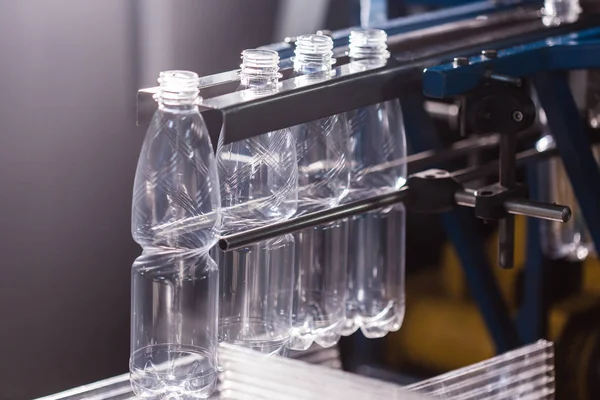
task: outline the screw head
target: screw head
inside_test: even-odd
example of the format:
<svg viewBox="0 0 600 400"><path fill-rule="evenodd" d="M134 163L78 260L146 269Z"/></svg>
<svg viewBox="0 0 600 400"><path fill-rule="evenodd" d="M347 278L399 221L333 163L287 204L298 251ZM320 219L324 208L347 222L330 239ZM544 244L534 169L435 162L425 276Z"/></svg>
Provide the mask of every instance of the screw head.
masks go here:
<svg viewBox="0 0 600 400"><path fill-rule="evenodd" d="M284 42L290 44L290 45L294 45L297 40L297 38L295 37L286 37L284 40Z"/></svg>
<svg viewBox="0 0 600 400"><path fill-rule="evenodd" d="M512 115L513 120L517 122L521 122L523 120L524 116L522 112L520 111L514 111Z"/></svg>
<svg viewBox="0 0 600 400"><path fill-rule="evenodd" d="M496 50L490 49L486 49L488 50L484 50L481 52L482 56L483 56L489 59L497 58L498 55Z"/></svg>
<svg viewBox="0 0 600 400"><path fill-rule="evenodd" d="M453 60L453 65L456 69L456 67L466 66L470 64L469 59L466 57L455 57Z"/></svg>
<svg viewBox="0 0 600 400"><path fill-rule="evenodd" d="M331 37L333 36L333 32L330 30L319 30L315 33L318 35L328 36Z"/></svg>

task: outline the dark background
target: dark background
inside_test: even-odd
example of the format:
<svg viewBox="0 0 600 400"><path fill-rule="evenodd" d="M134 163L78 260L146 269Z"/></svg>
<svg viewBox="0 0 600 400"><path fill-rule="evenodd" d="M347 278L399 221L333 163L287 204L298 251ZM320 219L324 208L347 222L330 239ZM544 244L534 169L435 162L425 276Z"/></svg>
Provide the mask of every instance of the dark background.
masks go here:
<svg viewBox="0 0 600 400"><path fill-rule="evenodd" d="M131 192L136 163L144 132L135 126L135 93L140 87L153 85L160 69L190 69L204 75L236 68L241 50L281 40L285 36L347 25L347 1L303 0L84 0L1 0L0 5L0 233L0 400L30 399L126 372L129 353L129 274L131 263L140 251L130 236Z"/></svg>

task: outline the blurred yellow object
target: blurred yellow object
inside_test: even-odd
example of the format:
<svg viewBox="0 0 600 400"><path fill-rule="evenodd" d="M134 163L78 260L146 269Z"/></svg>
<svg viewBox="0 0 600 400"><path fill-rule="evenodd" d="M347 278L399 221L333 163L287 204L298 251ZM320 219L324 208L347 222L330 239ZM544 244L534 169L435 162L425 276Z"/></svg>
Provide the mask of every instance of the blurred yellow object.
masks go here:
<svg viewBox="0 0 600 400"><path fill-rule="evenodd" d="M401 330L387 337L387 357L390 365L428 371L437 374L459 368L495 356L495 348L476 303L470 297L464 275L455 251L451 245L445 245L442 255L443 264L441 270L426 270L409 276L407 283L407 306L405 320ZM548 339L558 343L557 363L563 364L561 374L569 383L563 385L573 393L579 394L568 399L587 399L588 387L592 381L586 380L595 361L594 356L589 354L592 347L600 345L600 320L589 316L600 315L600 261L588 257L583 266L584 285L581 293L570 296L552 305L548 315ZM517 280L525 262L526 252L526 218L516 217L515 269L505 270L497 267L497 234L490 235L486 244L486 253L505 301L513 313L517 313Z"/></svg>
<svg viewBox="0 0 600 400"><path fill-rule="evenodd" d="M497 232L490 236L486 244L486 253L488 257L488 261L497 279L499 286L507 305L511 308L516 307L516 287L515 283L525 261L526 253L525 245L526 239L526 218L518 216L515 219L515 252L514 256L515 264L515 268L509 269L497 268L497 257L498 247ZM442 250L442 281L445 293L450 297L457 300L465 300L469 299L468 289L463 270L454 247L449 243L444 243Z"/></svg>
<svg viewBox="0 0 600 400"><path fill-rule="evenodd" d="M595 257L588 257L583 263L583 285L582 289L584 292L600 294L600 261Z"/></svg>
<svg viewBox="0 0 600 400"><path fill-rule="evenodd" d="M486 332L485 325L475 304L471 302L449 298L436 292L436 271L427 271L411 278L407 293L407 307L403 327L397 332L388 336L389 350L387 354L389 363L398 367L407 364L433 371L446 371L456 369L494 356L493 344Z"/></svg>

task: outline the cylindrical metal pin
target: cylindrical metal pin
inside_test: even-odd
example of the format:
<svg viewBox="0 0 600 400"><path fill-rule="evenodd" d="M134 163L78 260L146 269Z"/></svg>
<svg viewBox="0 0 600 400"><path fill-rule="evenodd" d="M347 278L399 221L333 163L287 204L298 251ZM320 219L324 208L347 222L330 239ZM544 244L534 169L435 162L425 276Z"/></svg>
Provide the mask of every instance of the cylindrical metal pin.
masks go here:
<svg viewBox="0 0 600 400"><path fill-rule="evenodd" d="M571 217L571 211L569 207L560 205L543 203L522 199L510 199L504 202L504 209L510 214L517 215L521 215L529 217L560 222L568 222ZM475 207L475 195L473 190L469 189L460 191L455 194L455 200L458 205L469 207Z"/></svg>

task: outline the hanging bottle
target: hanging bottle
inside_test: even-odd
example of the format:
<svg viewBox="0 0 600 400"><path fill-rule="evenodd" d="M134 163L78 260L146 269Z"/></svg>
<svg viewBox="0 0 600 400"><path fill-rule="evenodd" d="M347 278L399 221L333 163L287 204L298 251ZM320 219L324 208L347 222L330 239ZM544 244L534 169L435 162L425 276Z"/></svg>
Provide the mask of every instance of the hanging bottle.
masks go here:
<svg viewBox="0 0 600 400"><path fill-rule="evenodd" d="M577 21L582 11L579 0L545 0L542 10L542 17L543 23L547 26L556 26L567 23L572 23Z"/></svg>
<svg viewBox="0 0 600 400"><path fill-rule="evenodd" d="M403 320L405 307L404 286L404 248L405 212L402 206L361 214L350 219L350 226L348 268L348 299L343 334L348 335L360 328L367 338L383 337L388 332L398 330ZM350 111L347 115L350 128L349 132L351 176L350 192L345 201L355 201L397 190L406 183L406 140L398 99ZM371 68L385 65L389 56L387 49L387 36L384 31L375 29L351 31L349 49L350 67L358 71L367 67Z"/></svg>
<svg viewBox="0 0 600 400"><path fill-rule="evenodd" d="M295 350L306 350L314 341L325 348L336 344L339 339L341 327L345 317L345 298L348 233L346 219L328 224L303 230L295 234L296 245L294 313L294 327L291 348ZM335 115L292 127L297 144L298 174L298 216L336 206L347 193L349 182L347 135L348 125L344 115ZM330 37L319 35L305 35L297 38L294 62L294 77L299 82L327 79L330 75L333 62L333 42Z"/></svg>
<svg viewBox="0 0 600 400"><path fill-rule="evenodd" d="M277 238L253 244L244 248L219 254L220 290L219 340L260 351L267 354L284 354L290 341L292 324L292 300L294 280L294 239L292 235L285 235ZM288 219L297 211L298 175L295 141L289 128L227 144L220 140L217 153L221 191L223 221L222 232L227 235ZM277 90L279 75L279 55L272 50L246 50L242 53L241 84L239 90L243 90L245 96L254 97L271 94Z"/></svg>
<svg viewBox="0 0 600 400"><path fill-rule="evenodd" d="M220 196L216 164L213 150L206 126L197 106L199 95L199 78L195 73L184 71L167 71L160 74L160 90L157 96L159 107L150 123L139 158L134 185L132 212L132 235L144 250L132 266L132 298L130 380L135 394L144 399L196 399L209 397L216 387L216 366L218 275L217 266L208 253L217 240L217 227L220 222Z"/></svg>
<svg viewBox="0 0 600 400"><path fill-rule="evenodd" d="M568 204L572 209L572 218L566 223L547 221L539 221L541 231L540 234L542 250L545 256L551 259L563 259L569 261L576 262L585 260L594 247L583 217L579 209L575 195L561 160L557 157L542 161L536 166L538 170L538 183L543 201L558 204ZM549 134L543 136L536 144L536 150L543 151L557 147L554 138ZM595 147L595 154L600 154L599 149Z"/></svg>

